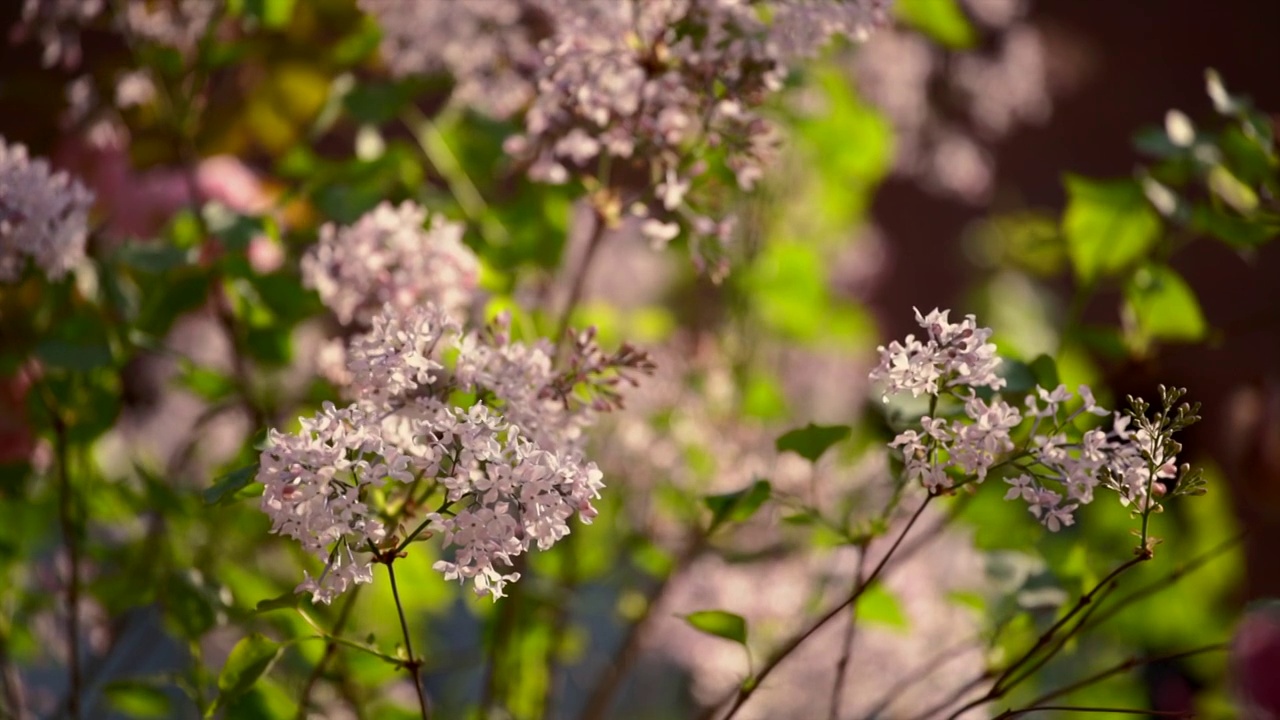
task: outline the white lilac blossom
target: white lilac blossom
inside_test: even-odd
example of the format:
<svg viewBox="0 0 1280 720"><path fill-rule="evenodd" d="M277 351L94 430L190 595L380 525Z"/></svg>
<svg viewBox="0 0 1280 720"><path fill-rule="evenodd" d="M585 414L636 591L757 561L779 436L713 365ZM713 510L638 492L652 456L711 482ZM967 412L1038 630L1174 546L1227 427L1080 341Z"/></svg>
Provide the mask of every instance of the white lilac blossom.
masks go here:
<svg viewBox="0 0 1280 720"><path fill-rule="evenodd" d="M1110 430L1097 427L1076 428L1082 416L1108 417L1113 413L1099 406L1088 386L1079 386L1079 404L1063 384L1051 390L1037 386L1025 399L1025 411L1019 411L996 394L987 400L975 393L975 386L999 390L1005 382L995 374L1000 362L993 345L986 342L992 331L977 326L973 315L957 325L947 322L947 311L916 317L929 333L924 343L911 336L881 348L881 362L869 375L875 380L886 382L885 397L901 393L932 396L931 414L919 418L918 427L904 430L888 444L902 453L906 478L934 492L947 492L961 484L982 483L994 468L1001 467L1008 488L1004 499L1026 501L1030 512L1052 532L1075 523L1074 511L1092 502L1099 486L1115 491L1121 504L1144 516L1160 509L1158 497L1179 486L1190 495L1198 481L1186 466L1177 467L1178 446L1171 434L1197 420L1194 408L1181 407L1173 415L1173 404L1182 394L1162 390L1166 408L1152 420L1146 417L1146 405L1138 400L1127 414L1114 414ZM947 404L962 403L963 413L945 412Z"/></svg>
<svg viewBox="0 0 1280 720"><path fill-rule="evenodd" d="M878 348L882 360L870 375L871 379L885 383L884 400L890 395L909 391L914 396L925 394L936 396L942 391L956 387L987 387L997 391L1007 382L997 374L1001 361L997 355L995 345L987 342L993 332L989 329L978 327L974 315L969 315L958 323L948 322L949 311L934 310L926 316L915 309L916 320L927 333L921 340L909 334L902 343L894 341Z"/></svg>
<svg viewBox="0 0 1280 720"><path fill-rule="evenodd" d="M64 172L54 172L46 159L31 159L24 145L7 143L0 137L0 282L11 282L20 278L29 258L48 277L58 279L84 257L88 232L87 219L94 200L92 192Z"/></svg>
<svg viewBox="0 0 1280 720"><path fill-rule="evenodd" d="M573 516L589 523L597 513L592 503L603 486L601 471L583 456L580 434L596 411L616 406L616 385L629 370L648 371L647 357L625 346L611 355L598 350L590 333L577 336L564 368L557 367L550 344L527 345L512 341L504 321L479 332L467 331L442 308L430 303L405 309L388 302L371 321L370 331L352 340L345 362L355 400L347 409L327 405L315 417L303 420L301 433L289 435L271 431L258 478L267 486L262 508L272 517L274 531L294 538L325 563L325 570L298 587L325 603L352 584L371 581L370 564L402 537L408 522L441 534L453 555L434 566L448 578L471 582L478 594L502 597L505 585L520 578L513 559L535 547L545 550L568 534ZM402 508L434 497L441 501L437 510L414 519L390 514L391 497Z"/></svg>
<svg viewBox="0 0 1280 720"><path fill-rule="evenodd" d="M428 211L407 200L399 206L383 203L361 217L354 225L341 228L328 224L321 228L319 242L302 260L303 281L318 292L321 299L343 325L365 325L386 302L403 309L429 302L451 313L463 312L469 304L477 280L479 263L474 253L462 243L463 226L437 216L431 217L428 227Z"/></svg>

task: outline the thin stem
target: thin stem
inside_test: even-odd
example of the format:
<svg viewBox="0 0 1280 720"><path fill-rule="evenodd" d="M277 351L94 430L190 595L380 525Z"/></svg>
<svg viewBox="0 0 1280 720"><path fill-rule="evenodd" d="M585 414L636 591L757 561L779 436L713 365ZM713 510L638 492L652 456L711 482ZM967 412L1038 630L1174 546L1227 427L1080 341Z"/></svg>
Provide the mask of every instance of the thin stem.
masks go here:
<svg viewBox="0 0 1280 720"><path fill-rule="evenodd" d="M724 720L731 720L777 666L827 623L856 602L880 575L909 532L937 494L930 492L911 517L890 548L873 569L864 582L845 599L829 610L816 621L786 643L770 657L758 672L738 690L729 711Z"/></svg>
<svg viewBox="0 0 1280 720"><path fill-rule="evenodd" d="M560 579L559 596L552 609L553 615L550 625L550 637L544 657L544 665L546 669L547 686L543 699L542 718L554 718L554 710L557 698L557 676L559 672L559 656L569 624L569 602L580 580L577 546L578 533L571 533L560 542L563 546L561 553L563 564L563 572Z"/></svg>
<svg viewBox="0 0 1280 720"><path fill-rule="evenodd" d="M411 677L415 688L423 720L429 720L430 716L429 707L422 684L419 671L422 663L415 656L412 648L411 637L402 603L400 599L393 566L395 557L387 557L385 563L387 568L404 641L407 658L402 664Z"/></svg>
<svg viewBox="0 0 1280 720"><path fill-rule="evenodd" d="M1114 569L1088 592L1080 597L1074 607L1042 634L1030 648L1000 673L992 687L982 696L965 704L948 716L948 720L954 720L969 710L1003 697L1015 683L1006 684L1015 673L1030 662L1042 649L1051 648L1047 657L1052 658L1065 644L1065 639L1069 639L1079 631L1083 623L1077 623L1061 642L1050 648L1056 634L1092 603L1099 593L1108 588L1121 574L1152 557L1150 551L1143 549L1133 558ZM975 687L991 676L990 671L986 671L965 686L966 690ZM920 718L925 718L946 708L949 704L936 706ZM1018 678L1018 683L1025 679L1024 675ZM1048 660L1043 660L1038 664L1042 665Z"/></svg>
<svg viewBox="0 0 1280 720"><path fill-rule="evenodd" d="M295 720L305 720L310 698L314 688L323 675L329 661L335 657L340 644L333 640L328 640L322 655L307 680L298 701L298 711ZM333 628L332 635L336 636L342 633L354 607L361 587L357 586L349 592Z"/></svg>
<svg viewBox="0 0 1280 720"><path fill-rule="evenodd" d="M903 678L886 690L881 697L864 716L868 720L882 716L893 701L903 695L907 689L929 678L933 673L944 665L975 646L975 642L970 639L959 643L944 650L919 667L906 674Z"/></svg>
<svg viewBox="0 0 1280 720"><path fill-rule="evenodd" d="M1215 643L1190 650L1145 658L1132 657L1119 664L1078 681L1049 692L1028 703L1028 709L1036 709L1045 703L1136 668L1160 662L1167 662L1210 652L1225 651L1230 646L1226 643ZM1007 712L996 717L998 718L1013 717ZM1027 711L1019 711L1015 714L1023 713Z"/></svg>
<svg viewBox="0 0 1280 720"><path fill-rule="evenodd" d="M857 612L858 606L856 602L850 609L849 620L844 639L842 653L837 663L835 677L832 691L830 708L828 716L829 720L838 720L840 708L843 700L843 695L847 685L845 681L847 670L851 657L857 629ZM854 591L863 584L867 548L865 543L858 547L858 556L855 569L853 585Z"/></svg>
<svg viewBox="0 0 1280 720"><path fill-rule="evenodd" d="M1100 607L1100 603L1118 586L1114 582L1107 586L1071 628L1051 645L1041 657L1015 677L998 681L992 690L998 689L1001 694L1005 694L1030 678L1043 667L1055 658L1073 637L1080 635L1095 611Z"/></svg>
<svg viewBox="0 0 1280 720"><path fill-rule="evenodd" d="M1082 632L1086 632L1103 624L1130 605L1163 589L1172 585L1217 557L1226 550L1240 543L1246 534L1241 533L1177 567L1170 574L1135 591L1109 604L1103 612L1086 625Z"/></svg>
<svg viewBox="0 0 1280 720"><path fill-rule="evenodd" d="M563 342L568 331L574 310L581 299L589 269L607 227L606 219L600 211L592 209L593 228L582 257L572 276L569 292L560 315L556 333L552 339L558 349Z"/></svg>
<svg viewBox="0 0 1280 720"><path fill-rule="evenodd" d="M1169 717L1188 718L1196 716L1193 712L1185 711L1160 711L1126 708L1117 708L1074 706L1050 706L1046 705L1031 707L1014 711L1006 711L996 718L1010 718L1037 711L1059 711L1081 713L1102 713L1136 715L1142 715L1152 717Z"/></svg>
<svg viewBox="0 0 1280 720"><path fill-rule="evenodd" d="M607 663L603 667L600 677L590 694L582 712L578 720L606 720L616 693L628 671L639 656L642 637L652 621L654 611L659 606L675 580L683 575L706 547L708 537L703 533L699 533L677 560L671 570L646 597L646 604L638 618L632 622L623 640Z"/></svg>
<svg viewBox="0 0 1280 720"><path fill-rule="evenodd" d="M443 178L450 192L468 219L478 226L487 244L494 246L502 246L510 243L509 231L494 214L461 163L452 151L438 125L415 107L410 106L404 112L403 121L409 128L427 159ZM451 120L457 114L448 109L440 116Z"/></svg>
<svg viewBox="0 0 1280 720"><path fill-rule="evenodd" d="M80 565L79 528L73 506L75 500L68 467L69 445L66 424L50 403L50 409L55 436L55 448L59 490L58 507L60 527L69 560L69 576L66 588L66 598L67 612L66 625L69 679L67 707L71 720L78 720L81 716L81 694L82 678L80 660L80 620L78 608L80 595Z"/></svg>
<svg viewBox="0 0 1280 720"><path fill-rule="evenodd" d="M500 607L492 641L486 659L478 717L487 718L491 715L499 695L498 681L501 674L498 664L503 660L524 599L523 585L516 582ZM526 575L527 555L521 554L515 558L512 564L513 572L518 573L523 577Z"/></svg>

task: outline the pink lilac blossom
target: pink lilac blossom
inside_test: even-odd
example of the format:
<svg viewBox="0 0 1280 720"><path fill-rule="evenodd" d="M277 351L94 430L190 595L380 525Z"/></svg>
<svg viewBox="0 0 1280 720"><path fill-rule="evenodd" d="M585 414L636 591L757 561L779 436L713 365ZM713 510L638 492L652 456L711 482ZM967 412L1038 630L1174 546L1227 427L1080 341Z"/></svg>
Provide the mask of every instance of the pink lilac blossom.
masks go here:
<svg viewBox="0 0 1280 720"><path fill-rule="evenodd" d="M369 509L366 489L395 481L405 490L417 480L435 484L445 503L423 519L427 529L443 534L445 546L454 548L453 557L434 564L447 578L471 583L478 594L501 598L505 585L519 579L512 559L534 547L545 550L568 534L572 516L589 523L595 516L594 500L603 486L601 471L584 457L577 435L597 406L576 401L553 363L549 345L527 346L510 340L502 322L482 332L466 331L441 308L431 303L404 309L387 302L367 333L354 338L345 359L356 401L344 410L327 405L295 435L271 434L258 479L269 487L262 503L276 532L289 535L326 563L326 572L298 587L326 603L352 583L369 582L373 547L392 533L380 513ZM570 371L587 363L588 370L572 374L571 385L598 384L605 393L613 381L605 374L644 365L623 352L592 362L594 344L578 341ZM459 391L477 399L466 407L452 404Z"/></svg>
<svg viewBox="0 0 1280 720"><path fill-rule="evenodd" d="M316 579L307 574L298 591L309 590L317 601L326 603L352 585L372 581L372 574L365 550L369 543L378 544L386 537L386 529L365 502L367 487L379 488L387 479L409 480L406 458L388 450L367 414L357 406L339 409L328 403L314 417L302 419L300 432L286 435L272 429L260 458L259 480L265 487L261 506L272 520L272 532L296 539L304 549L326 564L326 570Z"/></svg>
<svg viewBox="0 0 1280 720"><path fill-rule="evenodd" d="M878 348L881 358L879 365L870 372L870 379L886 383L884 400L890 395L909 391L915 397L925 394L936 396L952 387L986 387L997 390L1005 386L1005 380L997 374L1001 363L994 344L987 342L993 332L989 329L978 327L974 315L969 315L958 323L948 322L949 311L934 310L926 316L915 309L916 320L927 333L922 340L909 334L902 343L894 341Z"/></svg>
<svg viewBox="0 0 1280 720"><path fill-rule="evenodd" d="M895 173L919 180L926 189L969 203L982 203L991 196L995 173L992 146L1022 126L1046 122L1052 111L1054 90L1043 32L1027 21L1028 3L1021 0L966 0L963 4L976 22L977 48L945 51L917 32L900 28L887 29L870 38L852 59L852 68L861 94L886 113L895 130ZM945 104L933 101L938 95L946 98Z"/></svg>
<svg viewBox="0 0 1280 720"><path fill-rule="evenodd" d="M946 394L963 403L963 415L922 416L918 428L905 429L888 444L903 455L905 476L934 492L946 492L962 482L982 483L995 466L1004 466L1014 473L1003 481L1009 486L1004 499L1026 501L1030 512L1052 532L1074 523L1074 510L1093 501L1095 488L1101 486L1115 491L1121 504L1141 513L1158 508L1157 496L1164 490L1162 481L1178 478L1175 444L1163 443L1149 422L1140 422L1137 430L1130 430L1131 417L1115 414L1111 431L1094 428L1076 432L1073 424L1084 414L1105 418L1112 413L1098 405L1088 386L1079 386L1080 406L1067 412L1074 395L1062 384L1051 390L1037 386L1026 399L1023 413L998 396L984 401L972 388L982 385L998 391L1005 381L994 374L1000 363L993 344L986 343L992 330L978 327L972 314L958 325L947 322L947 312L934 311L925 317L916 312L919 323L928 329L928 339L922 343L912 336L881 349L881 362L870 374L871 379L886 382L885 399L898 393L925 394L938 398ZM1026 439L1021 445L1013 439L1015 432ZM1025 436L1017 431L1029 421Z"/></svg>
<svg viewBox="0 0 1280 720"><path fill-rule="evenodd" d="M79 182L64 172L54 172L46 159L31 159L24 145L7 143L0 137L0 283L19 280L30 259L48 278L59 279L84 257L88 231L88 216L95 196Z"/></svg>
<svg viewBox="0 0 1280 720"><path fill-rule="evenodd" d="M12 31L12 39L20 41L34 35L43 46L42 63L46 68L59 64L69 69L79 65L81 58L79 35L80 28L90 23L101 14L106 4L105 0L24 0L20 22Z"/></svg>
<svg viewBox="0 0 1280 720"><path fill-rule="evenodd" d="M478 276L479 264L475 254L462 243L463 225L432 216L428 225L428 211L407 200L399 206L382 203L359 219L353 226L340 228L330 223L321 228L319 242L302 260L303 281L318 292L321 299L343 325L365 325L386 302L402 310L427 302L435 303L448 313L462 313L470 303Z"/></svg>
<svg viewBox="0 0 1280 720"><path fill-rule="evenodd" d="M889 0L776 0L751 4L736 0L501 0L467 3L361 0L361 7L375 16L383 28L383 54L395 74L446 70L455 77L455 100L501 117L523 110L523 132L508 138L504 147L536 181L558 184L580 179L594 193L598 208L612 226L624 213L638 218L640 231L657 247L688 231L695 264L717 278L727 272L723 253L735 229L722 198L693 190L704 178L724 169L744 191L756 186L777 152L782 136L760 109L781 88L790 62L815 54L835 35L861 39L887 21Z"/></svg>
<svg viewBox="0 0 1280 720"><path fill-rule="evenodd" d="M383 32L381 51L393 74L400 76L427 73L446 72L455 79L454 100L494 117L503 118L514 114L532 98L532 86L529 80L538 58L535 21L544 3L537 0L485 0L481 2L459 2L455 0L358 0L360 8L377 18Z"/></svg>
<svg viewBox="0 0 1280 720"><path fill-rule="evenodd" d="M34 36L43 46L42 63L47 67L60 64L65 68L75 68L81 63L80 32L111 11L111 24L128 38L171 47L189 56L220 12L223 0L125 0L110 4L102 0L24 0L21 18L11 35L14 41L23 41Z"/></svg>

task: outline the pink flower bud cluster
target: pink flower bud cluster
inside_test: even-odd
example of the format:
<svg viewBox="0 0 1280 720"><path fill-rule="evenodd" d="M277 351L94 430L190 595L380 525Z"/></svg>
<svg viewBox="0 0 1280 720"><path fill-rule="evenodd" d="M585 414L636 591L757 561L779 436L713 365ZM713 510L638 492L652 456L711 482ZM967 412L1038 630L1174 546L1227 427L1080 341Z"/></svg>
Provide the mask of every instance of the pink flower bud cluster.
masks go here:
<svg viewBox="0 0 1280 720"><path fill-rule="evenodd" d="M79 182L63 172L53 172L47 160L29 158L26 147L19 144L8 145L0 137L0 282L12 282L20 279L29 259L49 278L60 278L85 256L88 216L95 196Z"/></svg>
<svg viewBox="0 0 1280 720"><path fill-rule="evenodd" d="M512 559L536 546L545 550L569 533L569 520L575 515L587 523L597 514L592 503L603 486L599 469L583 455L581 434L600 405L581 399L579 385L609 387L629 368L645 370L645 356L631 351L611 356L616 362L596 363L588 376L575 371L582 363L571 361L568 372L557 370L552 347L544 342L530 345L510 340L504 321L480 332L469 331L434 304L403 310L389 303L372 319L370 331L353 339L346 358L356 402L341 410L328 405L292 436L272 431L262 457L258 479L267 486L262 507L271 516L274 531L294 538L327 566L323 573L298 587L325 603L354 583L370 582L374 549L385 552L411 521L425 521L427 529L441 534L454 556L434 564L447 578L471 582L477 594L501 597L506 584L520 578ZM383 497L404 497L406 502L441 499L440 508L419 518L395 518L397 526L367 491L378 487ZM565 384L566 373L574 373L577 382ZM590 343L592 357L605 357Z"/></svg>
<svg viewBox="0 0 1280 720"><path fill-rule="evenodd" d="M301 260L304 283L318 292L322 301L343 325L356 324L365 326L386 302L402 310L427 302L435 303L451 314L466 310L477 280L479 264L473 252L462 243L463 226L438 216L432 217L428 226L428 211L407 200L397 207L384 202L361 217L354 225L340 228L330 223L321 228L318 244Z"/></svg>
<svg viewBox="0 0 1280 720"><path fill-rule="evenodd" d="M881 349L881 362L871 373L871 379L886 382L885 397L907 392L934 397L931 414L920 418L919 427L902 431L889 444L902 453L906 478L938 493L965 483L981 483L998 467L1010 487L1004 498L1025 500L1031 513L1052 532L1074 524L1074 511L1094 500L1094 490L1100 486L1115 491L1121 504L1141 513L1159 509L1158 496L1165 490L1162 482L1177 479L1176 443L1161 442L1157 428L1140 419L1138 430L1129 429L1133 418L1115 413L1111 431L1094 427L1079 431L1074 424L1084 415L1107 417L1113 413L1098 406L1088 386L1079 386L1079 405L1068 412L1073 395L1063 384L1051 391L1037 385L1025 400L1025 411L1020 411L996 394L988 401L977 395L976 387L1003 388L1006 381L997 375L1001 362L994 345L986 342L992 330L978 327L972 314L956 325L947 322L947 312L934 311L927 316L915 315L928 334L923 343L912 336ZM963 412L943 412L949 403L961 403Z"/></svg>

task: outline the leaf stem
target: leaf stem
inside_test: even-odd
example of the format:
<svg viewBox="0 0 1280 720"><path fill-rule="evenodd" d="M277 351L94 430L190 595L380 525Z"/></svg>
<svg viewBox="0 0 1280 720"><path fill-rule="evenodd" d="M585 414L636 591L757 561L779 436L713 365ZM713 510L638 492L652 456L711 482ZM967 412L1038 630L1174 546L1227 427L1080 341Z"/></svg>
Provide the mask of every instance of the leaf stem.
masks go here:
<svg viewBox="0 0 1280 720"><path fill-rule="evenodd" d="M411 642L411 637L403 607L399 594L393 567L394 563L394 556L386 558L384 563L388 571L392 591L404 640L407 659L402 664L411 677L415 688L423 720L430 720L430 710L422 684L420 673L421 661L415 657Z"/></svg>
<svg viewBox="0 0 1280 720"><path fill-rule="evenodd" d="M335 639L328 639L323 654L308 677L298 701L298 709L295 720L305 720L310 698L315 686L323 675L329 661L335 657L340 643ZM361 587L357 586L351 590L344 602L334 626L332 633L335 637L343 631L354 607Z"/></svg>

